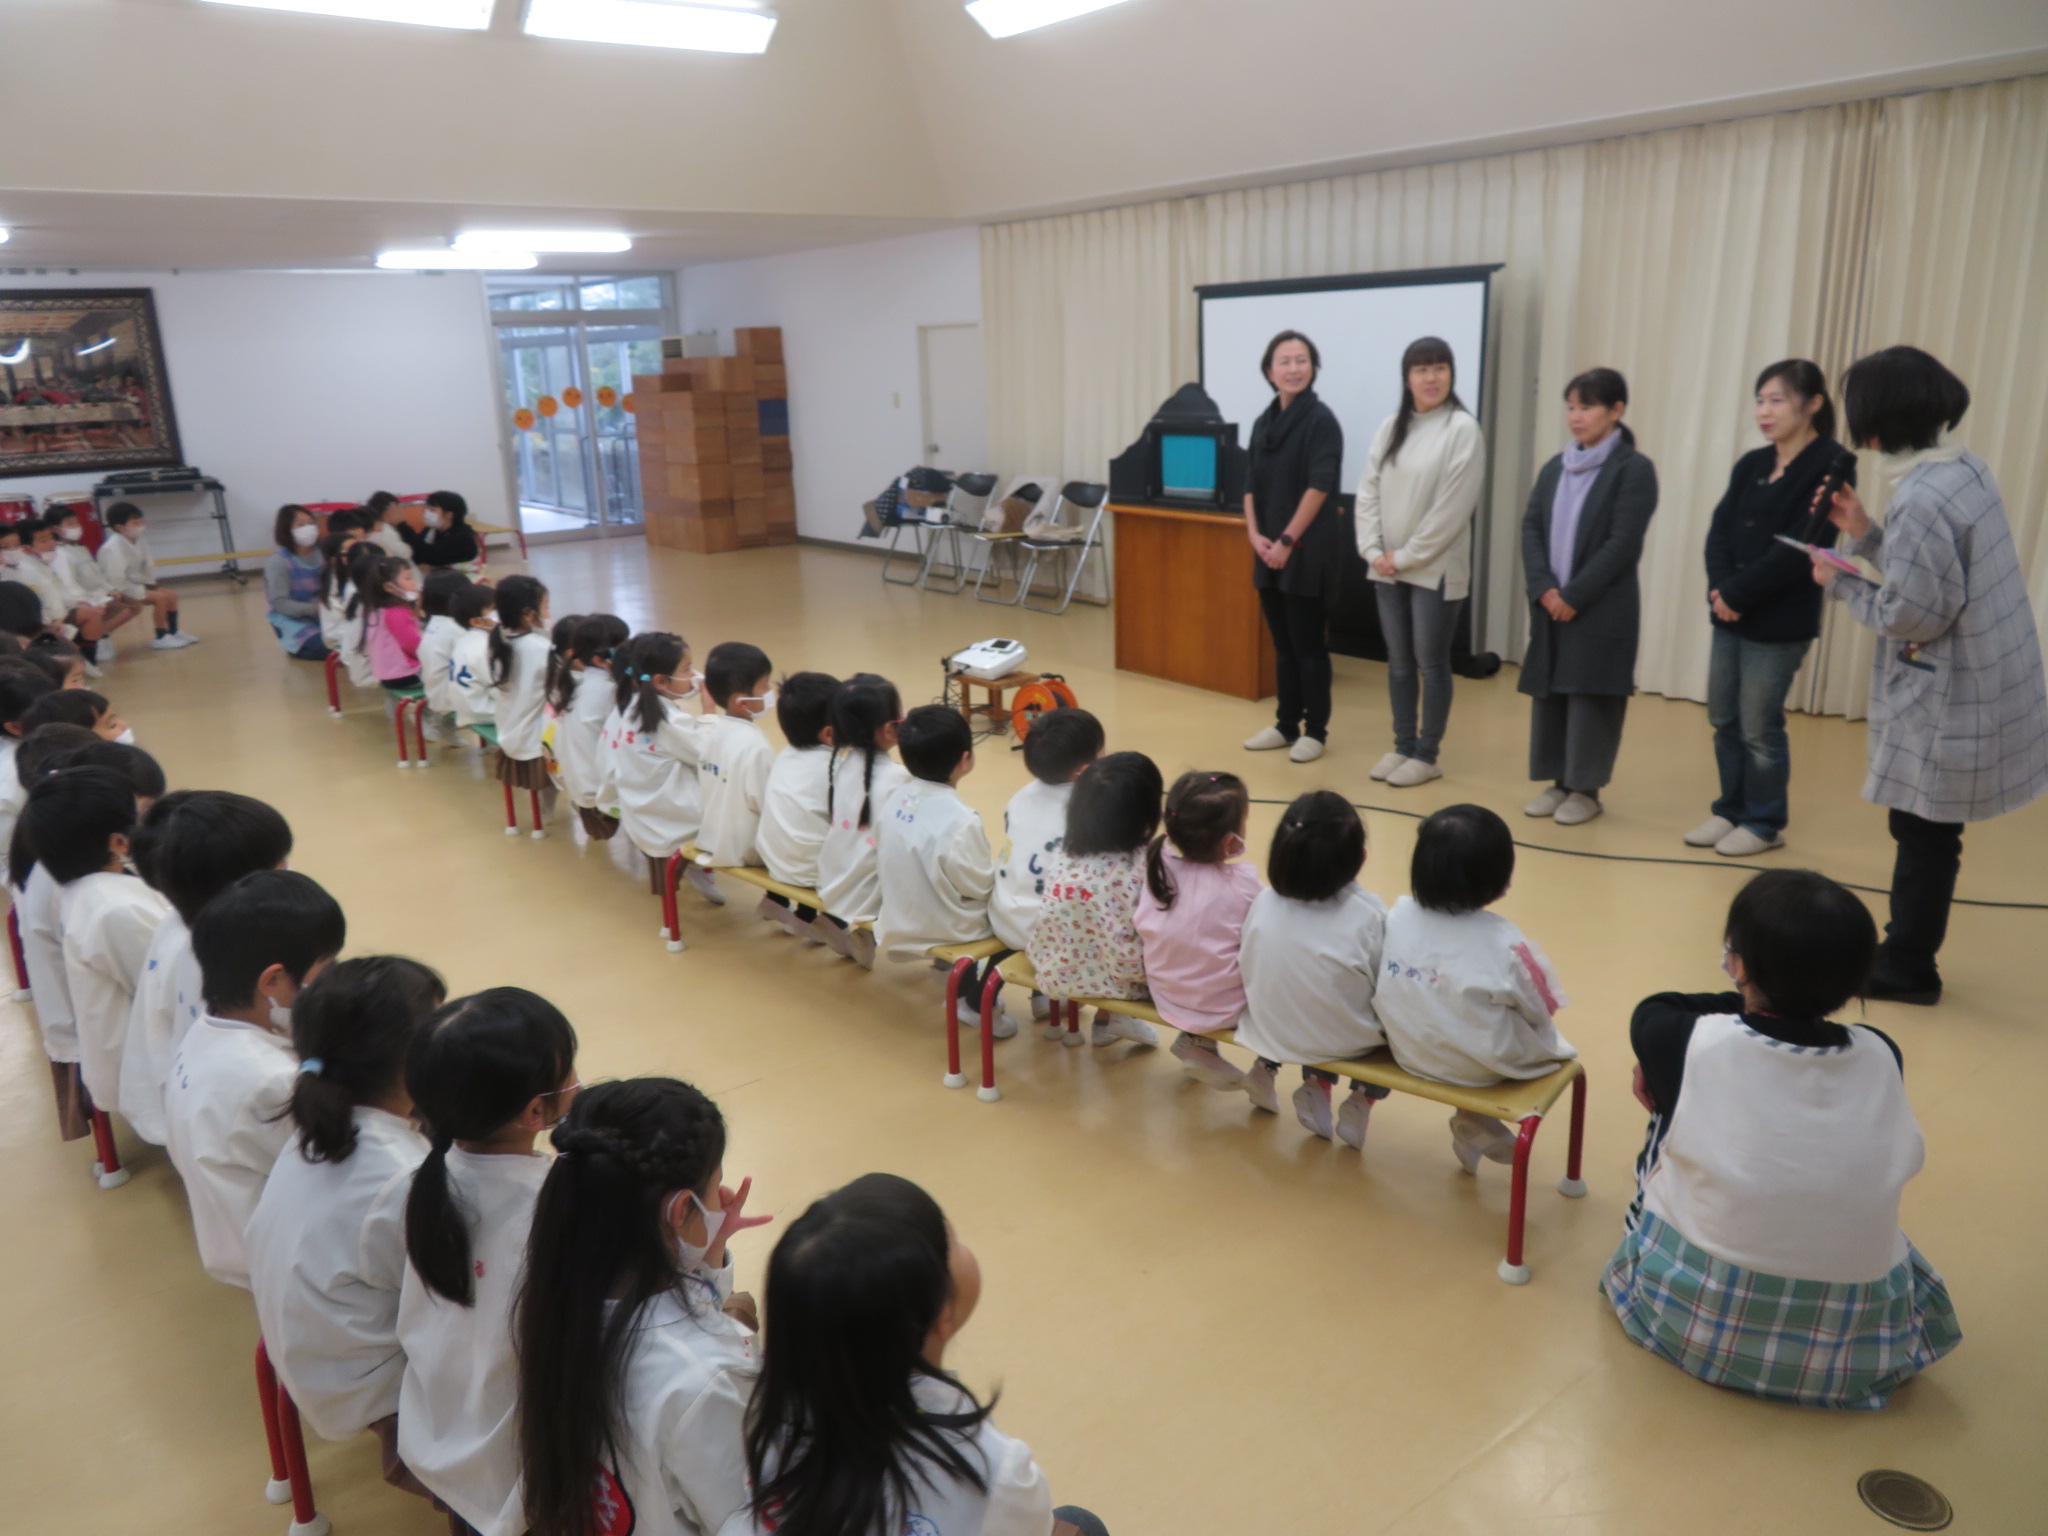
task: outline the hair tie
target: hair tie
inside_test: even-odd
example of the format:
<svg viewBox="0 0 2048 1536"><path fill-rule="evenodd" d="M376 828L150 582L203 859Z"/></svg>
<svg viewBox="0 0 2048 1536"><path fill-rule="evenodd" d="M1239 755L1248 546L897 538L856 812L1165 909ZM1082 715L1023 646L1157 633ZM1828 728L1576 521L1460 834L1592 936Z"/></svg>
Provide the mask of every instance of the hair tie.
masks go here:
<svg viewBox="0 0 2048 1536"><path fill-rule="evenodd" d="M303 1059L300 1071L300 1075L320 1076L324 1069L324 1059L316 1057Z"/></svg>

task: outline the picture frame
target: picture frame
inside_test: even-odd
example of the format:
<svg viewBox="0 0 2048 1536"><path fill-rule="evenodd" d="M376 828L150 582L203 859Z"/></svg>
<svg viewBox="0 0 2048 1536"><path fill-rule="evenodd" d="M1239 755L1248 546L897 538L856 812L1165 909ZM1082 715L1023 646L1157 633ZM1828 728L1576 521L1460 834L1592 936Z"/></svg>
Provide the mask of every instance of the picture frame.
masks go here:
<svg viewBox="0 0 2048 1536"><path fill-rule="evenodd" d="M183 459L152 289L52 289L0 289L0 478L177 466Z"/></svg>

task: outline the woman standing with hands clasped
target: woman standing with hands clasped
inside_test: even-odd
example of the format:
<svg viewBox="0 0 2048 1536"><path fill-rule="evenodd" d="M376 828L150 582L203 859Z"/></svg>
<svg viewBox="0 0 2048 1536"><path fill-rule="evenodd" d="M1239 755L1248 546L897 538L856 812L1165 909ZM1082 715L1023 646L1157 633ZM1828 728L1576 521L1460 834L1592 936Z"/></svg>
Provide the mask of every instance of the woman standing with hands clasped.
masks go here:
<svg viewBox="0 0 2048 1536"><path fill-rule="evenodd" d="M1434 336L1411 342L1402 357L1402 406L1379 426L1356 499L1356 545L1367 564L1388 653L1388 684L1394 723L1394 746L1371 770L1371 777L1395 787L1412 787L1443 776L1437 760L1452 701L1451 650L1459 611L1470 590L1471 527L1485 473L1485 445L1480 427L1455 393L1455 362L1449 344Z"/></svg>
<svg viewBox="0 0 2048 1536"><path fill-rule="evenodd" d="M1291 762L1307 763L1323 755L1331 706L1332 666L1327 641L1326 595L1337 574L1338 513L1326 503L1337 488L1343 459L1343 433L1335 414L1316 397L1312 386L1321 364L1318 351L1308 338L1290 329L1272 338L1260 366L1276 397L1252 426L1244 513L1248 538L1255 555L1254 582L1276 650L1278 703L1276 722L1243 743L1249 752L1287 748Z"/></svg>
<svg viewBox="0 0 2048 1536"><path fill-rule="evenodd" d="M1540 471L1524 516L1522 541L1527 587L1532 607L1531 632L1518 690L1532 697L1530 777L1553 782L1525 807L1525 813L1576 826L1602 814L1599 792L1611 778L1634 676L1640 625L1639 563L1649 520L1657 507L1658 490L1654 464L1635 449L1633 433L1621 423L1628 401L1626 380L1614 369L1596 368L1578 375L1566 386L1566 419L1574 443Z"/></svg>

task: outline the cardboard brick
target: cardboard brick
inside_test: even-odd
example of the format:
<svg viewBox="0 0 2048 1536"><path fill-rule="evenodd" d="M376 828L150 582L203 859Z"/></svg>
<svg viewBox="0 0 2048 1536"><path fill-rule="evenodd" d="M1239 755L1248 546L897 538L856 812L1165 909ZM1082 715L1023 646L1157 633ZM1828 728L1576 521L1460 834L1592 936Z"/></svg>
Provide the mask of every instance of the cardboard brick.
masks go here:
<svg viewBox="0 0 2048 1536"><path fill-rule="evenodd" d="M767 522L765 504L760 498L734 498L734 519L742 538L759 538L765 535Z"/></svg>
<svg viewBox="0 0 2048 1536"><path fill-rule="evenodd" d="M757 430L738 425L729 425L726 432L728 461L734 464L762 465L762 441Z"/></svg>
<svg viewBox="0 0 2048 1536"><path fill-rule="evenodd" d="M721 427L712 426L670 431L660 440L662 457L671 464L725 463L727 451L725 430Z"/></svg>
<svg viewBox="0 0 2048 1536"><path fill-rule="evenodd" d="M657 398L657 407L671 425L694 423L705 425L724 425L730 412L730 398L727 394L693 389L685 392L664 393Z"/></svg>
<svg viewBox="0 0 2048 1536"><path fill-rule="evenodd" d="M780 364L784 361L781 328L777 327L736 328L735 335L736 353L758 363Z"/></svg>
<svg viewBox="0 0 2048 1536"><path fill-rule="evenodd" d="M761 499L766 491L764 470L758 465L736 464L729 467L731 494L736 501L747 499Z"/></svg>
<svg viewBox="0 0 2048 1536"><path fill-rule="evenodd" d="M669 464L666 469L665 488L670 496L683 501L701 502L709 500L728 501L733 495L732 471L728 465L721 463L701 463L693 465Z"/></svg>
<svg viewBox="0 0 2048 1536"><path fill-rule="evenodd" d="M771 519L781 516L788 519L793 519L795 515L795 500L793 490L769 490L763 499Z"/></svg>
<svg viewBox="0 0 2048 1536"><path fill-rule="evenodd" d="M785 366L779 363L764 364L756 360L754 367L754 386L756 394L762 398L787 398L787 372Z"/></svg>
<svg viewBox="0 0 2048 1536"><path fill-rule="evenodd" d="M772 472L788 473L793 467L793 457L789 438L784 437L762 437L761 442L764 467Z"/></svg>
<svg viewBox="0 0 2048 1536"><path fill-rule="evenodd" d="M702 534L701 553L719 553L728 552L742 547L743 539L732 517L703 518L698 525Z"/></svg>

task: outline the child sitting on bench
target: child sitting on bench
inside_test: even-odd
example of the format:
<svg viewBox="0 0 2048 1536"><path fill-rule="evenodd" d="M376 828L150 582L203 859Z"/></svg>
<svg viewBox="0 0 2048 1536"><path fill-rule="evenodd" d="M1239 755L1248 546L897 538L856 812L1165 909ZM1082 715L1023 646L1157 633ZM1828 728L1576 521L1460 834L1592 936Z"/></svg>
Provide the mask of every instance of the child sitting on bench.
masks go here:
<svg viewBox="0 0 2048 1536"><path fill-rule="evenodd" d="M94 556L109 588L134 605L153 607L155 614L155 649L181 648L196 643L197 637L181 632L178 593L157 581L142 510L129 501L112 503L104 516L108 533Z"/></svg>
<svg viewBox="0 0 2048 1536"><path fill-rule="evenodd" d="M1068 807L1077 778L1102 752L1106 740L1099 720L1087 710L1071 707L1048 711L1033 721L1024 744L1024 763L1034 778L1011 797L1004 814L1004 839L997 861L996 881L989 913L996 935L1011 951L1026 951L1042 911L1047 878L1065 837ZM1033 1015L1045 1016L1045 994L1033 994Z"/></svg>
<svg viewBox="0 0 2048 1536"><path fill-rule="evenodd" d="M825 672L798 672L785 678L778 692L776 714L786 745L772 764L764 789L757 843L763 864L774 879L800 889L815 890L819 882L819 856L830 821L827 805L833 760L830 714L841 683ZM790 907L780 896L768 896L778 909L771 915L793 935L814 942L829 942L838 929L813 907Z"/></svg>
<svg viewBox="0 0 2048 1536"><path fill-rule="evenodd" d="M774 749L756 721L776 706L772 664L763 650L743 642L725 642L714 646L707 656L704 687L717 711L706 717L700 729L699 787L704 816L696 842L702 867L745 867L759 864L758 840L766 781L774 763Z"/></svg>
<svg viewBox="0 0 2048 1536"><path fill-rule="evenodd" d="M897 740L897 724L903 717L900 694L889 679L863 672L846 679L832 701L833 765L827 789L827 832L818 854L818 892L826 920L821 930L835 949L871 969L876 945L871 931L850 926L875 920L879 901L875 826L881 804L909 777L904 767L889 755Z"/></svg>

